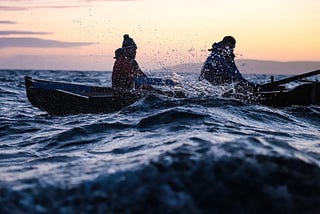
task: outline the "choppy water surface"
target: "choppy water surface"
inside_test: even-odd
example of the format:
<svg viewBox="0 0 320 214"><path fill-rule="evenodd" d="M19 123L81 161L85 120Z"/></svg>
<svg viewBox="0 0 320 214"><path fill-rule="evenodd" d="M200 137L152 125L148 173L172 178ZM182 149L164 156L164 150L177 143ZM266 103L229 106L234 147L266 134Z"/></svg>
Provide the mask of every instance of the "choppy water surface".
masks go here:
<svg viewBox="0 0 320 214"><path fill-rule="evenodd" d="M263 213L272 211L276 213L320 213L320 106L275 108L249 104L240 101L223 99L218 96L205 97L196 94L211 93L210 89L196 82L197 73L186 73L179 77L190 97L185 99L176 99L161 97L147 97L120 111L108 114L84 114L64 116L51 116L32 106L27 100L24 85L24 76L28 75L36 78L83 83L91 85L111 86L110 73L98 72L36 71L4 71L0 72L0 176L0 213L104 213L108 212L159 213L208 213L220 212L241 213ZM267 76L246 76L255 82L263 82Z"/></svg>

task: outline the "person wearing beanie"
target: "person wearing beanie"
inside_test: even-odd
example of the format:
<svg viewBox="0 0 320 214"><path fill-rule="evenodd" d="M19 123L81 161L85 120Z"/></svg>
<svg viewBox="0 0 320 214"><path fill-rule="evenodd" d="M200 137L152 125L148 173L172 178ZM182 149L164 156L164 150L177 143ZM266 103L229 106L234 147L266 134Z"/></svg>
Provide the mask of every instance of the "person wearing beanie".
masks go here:
<svg viewBox="0 0 320 214"><path fill-rule="evenodd" d="M234 84L242 86L238 88L245 88L249 90L253 90L253 84L251 83L243 77L236 66L234 58L235 58L234 49L236 44L236 40L231 36L225 36L222 41L213 44L211 49L208 49L208 51L211 51L202 68L199 80L205 79L213 85L221 85ZM242 87L246 85L248 87Z"/></svg>
<svg viewBox="0 0 320 214"><path fill-rule="evenodd" d="M127 33L123 37L122 48L117 49L115 52L115 58L116 60L113 67L112 78L112 88L119 90L130 90L135 88L135 79L138 77L143 77L147 78L147 76L143 73L135 59L136 54L137 46L132 38L131 39ZM147 89L151 89L151 86L143 85L142 88Z"/></svg>

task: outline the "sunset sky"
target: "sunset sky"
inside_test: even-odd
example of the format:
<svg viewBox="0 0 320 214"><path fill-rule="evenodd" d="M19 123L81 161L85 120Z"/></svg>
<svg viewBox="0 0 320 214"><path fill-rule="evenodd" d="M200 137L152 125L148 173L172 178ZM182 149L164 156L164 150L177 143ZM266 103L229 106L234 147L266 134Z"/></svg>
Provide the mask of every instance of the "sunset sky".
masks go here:
<svg viewBox="0 0 320 214"><path fill-rule="evenodd" d="M12 68L23 69L60 69L83 70L111 70L114 62L113 56L115 49L121 46L123 34L127 33L134 39L138 46L137 60L143 69L154 69L182 63L202 63L209 53L207 49L216 41L220 41L225 35L232 35L237 39L236 52L238 59L251 59L285 61L320 61L320 0L225 0L221 1L211 0L71 0L0 0L0 69Z"/></svg>

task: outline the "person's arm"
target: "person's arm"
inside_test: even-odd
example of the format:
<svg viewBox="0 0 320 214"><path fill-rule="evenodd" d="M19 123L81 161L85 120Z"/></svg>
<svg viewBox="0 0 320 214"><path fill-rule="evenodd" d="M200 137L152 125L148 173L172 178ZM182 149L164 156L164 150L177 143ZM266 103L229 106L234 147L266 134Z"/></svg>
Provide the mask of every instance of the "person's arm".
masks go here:
<svg viewBox="0 0 320 214"><path fill-rule="evenodd" d="M132 60L132 64L133 76L136 77L143 77L147 78L147 77L143 72L136 61L137 60Z"/></svg>
<svg viewBox="0 0 320 214"><path fill-rule="evenodd" d="M231 70L233 71L232 74L232 79L235 81L237 81L243 84L246 84L248 86L253 88L253 89L257 87L256 85L255 87L255 84L251 82L244 78L238 69L236 65L234 60L232 60L231 63Z"/></svg>
<svg viewBox="0 0 320 214"><path fill-rule="evenodd" d="M137 77L142 77L148 79L147 75L144 74L140 68L137 62L135 61L137 60L132 60L131 64L132 66L132 78L135 79ZM151 85L147 84L143 84L138 87L145 89L152 90L154 89Z"/></svg>

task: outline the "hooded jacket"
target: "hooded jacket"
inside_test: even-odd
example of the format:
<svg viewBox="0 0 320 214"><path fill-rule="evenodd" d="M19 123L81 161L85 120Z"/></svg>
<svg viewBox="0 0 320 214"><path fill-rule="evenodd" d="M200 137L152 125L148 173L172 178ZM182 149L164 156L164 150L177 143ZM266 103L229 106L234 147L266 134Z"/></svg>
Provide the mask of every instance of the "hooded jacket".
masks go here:
<svg viewBox="0 0 320 214"><path fill-rule="evenodd" d="M233 82L249 82L243 78L236 65L234 60L235 56L232 49L227 50L224 46L222 42L218 43L214 43L211 54L209 55L204 64L201 71L200 79L205 79L209 81L212 85L218 85L229 84Z"/></svg>

